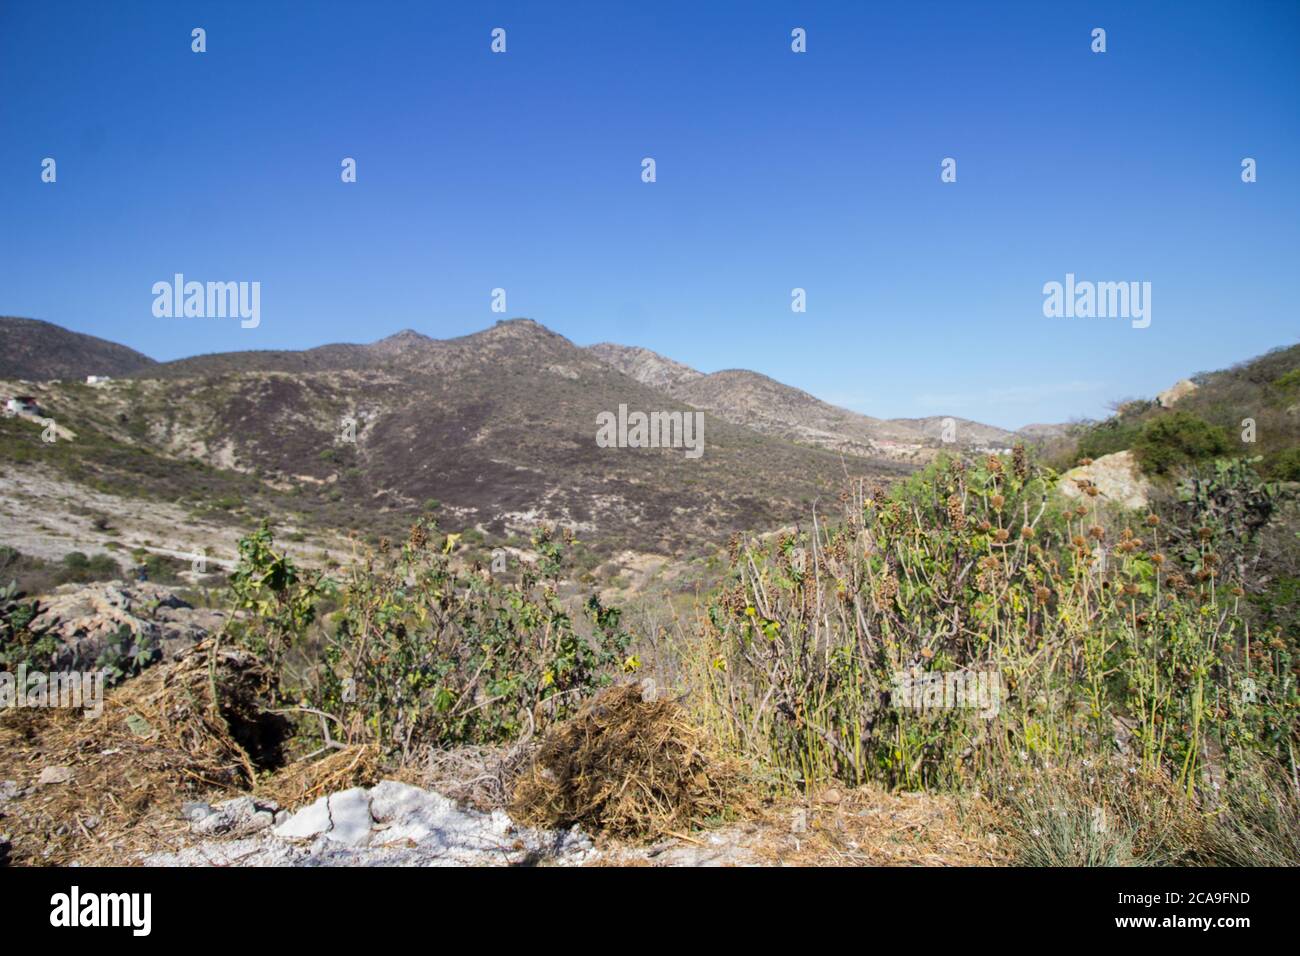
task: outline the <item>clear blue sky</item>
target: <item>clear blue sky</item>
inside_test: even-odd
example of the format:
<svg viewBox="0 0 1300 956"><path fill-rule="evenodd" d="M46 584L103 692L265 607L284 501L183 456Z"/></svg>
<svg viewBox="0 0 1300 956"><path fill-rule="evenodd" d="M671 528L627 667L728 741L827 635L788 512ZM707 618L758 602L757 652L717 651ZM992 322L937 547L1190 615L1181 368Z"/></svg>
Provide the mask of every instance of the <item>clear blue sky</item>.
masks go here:
<svg viewBox="0 0 1300 956"><path fill-rule="evenodd" d="M529 316L583 345L603 340L642 345L705 370L747 367L875 416L954 414L1008 426L1102 414L1111 399L1150 394L1180 377L1295 342L1300 331L1300 2L1150 3L672 3L79 3L0 0L0 313L36 317L127 344L162 360L200 352L373 340L407 327L441 338L491 325L490 289L506 288L510 316ZM228 319L154 319L150 286L179 272L192 279L261 281L262 325L251 331ZM1086 280L1152 282L1152 326L1139 331L1123 320L1044 319L1042 285L1070 272ZM939 182L942 158L958 159L958 183ZM356 157L359 182L340 183L342 157ZM508 53L489 52L491 28L507 29ZM790 52L790 30L807 28L808 54ZM790 312L790 289L807 289L808 313ZM190 30L205 27L209 52L191 53ZM642 157L657 159L658 183L641 183ZM57 159L58 183L39 181L43 157ZM1241 183L1240 161L1257 159L1259 182ZM1090 52L1092 28L1107 29L1107 53Z"/></svg>

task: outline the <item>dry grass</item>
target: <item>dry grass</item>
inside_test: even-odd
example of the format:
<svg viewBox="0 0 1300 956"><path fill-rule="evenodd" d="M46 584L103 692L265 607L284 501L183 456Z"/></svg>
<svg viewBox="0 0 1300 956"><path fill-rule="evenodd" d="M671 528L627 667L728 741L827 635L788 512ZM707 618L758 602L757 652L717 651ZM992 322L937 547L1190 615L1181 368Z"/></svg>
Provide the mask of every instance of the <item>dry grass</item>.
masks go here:
<svg viewBox="0 0 1300 956"><path fill-rule="evenodd" d="M467 745L458 747L432 749L421 765L411 768L416 785L433 790L482 812L508 808L513 798L514 787L520 773L528 768L536 751L536 741L527 737L511 745Z"/></svg>
<svg viewBox="0 0 1300 956"><path fill-rule="evenodd" d="M257 796L273 801L282 808L296 809L311 803L323 796L355 787L369 787L377 784L384 775L379 749L373 744L352 745L338 750L322 758L296 762L263 779L255 791Z"/></svg>
<svg viewBox="0 0 1300 956"><path fill-rule="evenodd" d="M808 800L780 801L761 813L760 838L753 842L756 861L765 865L826 866L984 866L1005 864L1010 856L992 832L995 818L992 809L979 797L966 798L922 792L892 792L870 786L844 791L832 788Z"/></svg>
<svg viewBox="0 0 1300 956"><path fill-rule="evenodd" d="M771 801L740 822L711 831L680 833L653 846L612 846L590 866L1002 866L1011 860L1009 851L997 835L998 819L989 803L975 796L963 798L920 792L890 792L874 785L846 791L831 788L812 798L783 798Z"/></svg>
<svg viewBox="0 0 1300 956"><path fill-rule="evenodd" d="M665 700L645 701L637 685L623 685L606 691L587 703L574 717L553 727L542 740L531 764L520 775L515 787L511 816L530 825L552 828L580 825L589 832L628 839L644 839L688 830L729 816L739 795L738 776L732 766L709 752L702 732L675 702Z"/></svg>
<svg viewBox="0 0 1300 956"><path fill-rule="evenodd" d="M253 656L233 649L220 649L212 668L212 643L206 641L170 663L156 667L105 694L103 714L88 720L81 711L20 709L6 712L0 722L0 779L14 779L22 794L4 805L1 827L12 836L14 862L36 864L123 863L135 848L153 848L185 830L178 810L183 798L240 792L253 785L259 768L277 763L285 725L261 709L270 682L267 672ZM72 775L66 783L36 783L45 768L65 768ZM219 714L211 706L211 687L215 683L221 703Z"/></svg>

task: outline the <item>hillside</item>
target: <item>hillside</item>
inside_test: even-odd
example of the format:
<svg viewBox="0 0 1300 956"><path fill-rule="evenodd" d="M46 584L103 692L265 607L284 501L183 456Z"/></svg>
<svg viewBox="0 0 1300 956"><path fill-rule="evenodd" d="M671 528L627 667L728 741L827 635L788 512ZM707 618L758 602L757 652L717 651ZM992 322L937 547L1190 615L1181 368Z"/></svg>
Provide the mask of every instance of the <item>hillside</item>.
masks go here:
<svg viewBox="0 0 1300 956"><path fill-rule="evenodd" d="M504 542L524 534L540 521L562 522L599 554L623 550L671 555L706 543L715 545L736 530L772 528L795 520L814 499L835 497L845 476L884 477L905 473L899 465L884 460L850 459L705 415L704 454L692 460L680 449L597 447L596 415L619 409L689 412L687 406L645 386L533 321L515 319L463 338L439 341L408 331L369 345L337 345L300 352L251 352L204 356L157 365L100 389L72 383L42 386L36 394L44 410L78 439L46 446L28 421L4 421L0 461L44 462L64 476L126 494L177 501L203 515L221 505L232 521L265 513L306 528L354 529L369 539L396 532L415 514L436 511L440 520L477 531L485 540ZM355 420L355 443L345 437L348 419Z"/></svg>
<svg viewBox="0 0 1300 956"><path fill-rule="evenodd" d="M879 419L828 404L803 391L749 370L727 370L706 374L642 348L600 343L587 349L603 361L652 388L732 422L757 429L763 433L848 454L885 457L914 463L929 460L944 446L945 416L916 419ZM951 443L961 448L1010 447L1018 436L1006 430L952 416ZM1027 434L1023 439L1033 441L1037 436Z"/></svg>
<svg viewBox="0 0 1300 956"><path fill-rule="evenodd" d="M95 337L74 332L48 322L26 318L0 317L0 379L40 381L58 379L84 380L89 375L120 376L156 365L154 360L130 348Z"/></svg>
<svg viewBox="0 0 1300 956"><path fill-rule="evenodd" d="M1157 397L1132 400L1120 406L1115 415L1103 421L1079 424L1049 446L1058 464L1067 465L1082 457L1094 458L1124 449L1134 449L1148 474L1159 474L1173 466L1216 457L1260 457L1262 473L1277 478L1300 481L1300 345L1279 348L1226 369L1196 374L1181 388L1171 389Z"/></svg>

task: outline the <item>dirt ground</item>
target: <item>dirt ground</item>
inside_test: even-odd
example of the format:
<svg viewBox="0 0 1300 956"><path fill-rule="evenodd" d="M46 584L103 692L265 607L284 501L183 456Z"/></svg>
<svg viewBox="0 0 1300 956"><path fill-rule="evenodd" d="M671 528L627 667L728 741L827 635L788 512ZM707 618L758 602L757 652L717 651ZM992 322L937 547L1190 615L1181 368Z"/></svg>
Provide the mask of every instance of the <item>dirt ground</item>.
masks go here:
<svg viewBox="0 0 1300 956"><path fill-rule="evenodd" d="M174 504L107 494L62 478L37 464L0 470L0 541L22 553L55 562L72 550L88 554L130 554L135 548L188 561L206 551L208 565L213 569L232 569L237 559L241 529L202 521ZM335 535L321 534L320 540L308 543L280 542L285 549L304 565L320 565L327 551L330 560L345 564L353 555L349 541ZM95 519L99 514L109 519L108 529L95 528ZM283 526L282 533L296 530L289 526Z"/></svg>

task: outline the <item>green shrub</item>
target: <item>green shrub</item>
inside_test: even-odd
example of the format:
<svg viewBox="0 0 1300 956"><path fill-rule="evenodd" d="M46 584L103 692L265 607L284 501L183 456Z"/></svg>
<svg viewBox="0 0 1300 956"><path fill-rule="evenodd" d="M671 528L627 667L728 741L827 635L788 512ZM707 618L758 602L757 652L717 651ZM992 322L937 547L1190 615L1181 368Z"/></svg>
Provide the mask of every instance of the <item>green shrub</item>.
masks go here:
<svg viewBox="0 0 1300 956"><path fill-rule="evenodd" d="M239 607L252 613L237 627L239 640L270 662L290 697L302 697L330 720L334 739L374 742L408 756L416 747L506 742L573 712L585 698L609 683L622 667L630 641L617 609L605 607L594 595L587 599L580 620L557 594L572 536L541 530L532 541L541 558L536 569L525 565L517 580L498 580L485 573L466 570L453 557L460 535L439 535L433 522L420 520L400 547L383 541L337 584L298 570L289 558L275 551L267 528L240 542L241 563L231 580ZM311 630L318 606L328 599L338 606L323 634ZM290 672L294 658L307 663L297 675Z"/></svg>
<svg viewBox="0 0 1300 956"><path fill-rule="evenodd" d="M783 785L812 786L828 779L914 788L990 784L1015 771L1110 755L1120 746L1136 771L1167 779L1186 795L1206 786L1205 755L1211 751L1229 772L1291 752L1300 702L1287 649L1249 643L1239 614L1237 564L1211 550L1216 541L1245 535L1261 506L1254 491L1236 495L1236 465L1200 489L1186 507L1213 527L1172 528L1155 515L1130 518L1126 527L1103 518L1096 503L1056 510L1050 477L1019 457L937 463L892 490L854 488L835 522L822 515L815 530L780 534L765 542L735 542L729 579L710 599L696 635L680 649L690 684L699 689L697 711L716 738L746 753ZM1005 695L992 717L968 706L919 707L898 700L899 674L937 681L983 673L1000 677ZM1246 675L1254 682L1248 701L1236 689Z"/></svg>
<svg viewBox="0 0 1300 956"><path fill-rule="evenodd" d="M1112 418L1091 426L1080 436L1075 455L1076 459L1089 458L1095 459L1120 451L1132 448L1141 432L1141 425L1127 424L1119 418Z"/></svg>
<svg viewBox="0 0 1300 956"><path fill-rule="evenodd" d="M83 583L115 579L122 576L121 568L113 558L106 554L100 554L90 557L81 552L74 551L65 555L62 560L62 568L57 575L58 583Z"/></svg>
<svg viewBox="0 0 1300 956"><path fill-rule="evenodd" d="M1175 467L1226 455L1232 447L1227 433L1223 428L1215 426L1188 412L1175 411L1151 420L1142 428L1134 443L1133 447L1144 471L1153 474L1166 474Z"/></svg>
<svg viewBox="0 0 1300 956"><path fill-rule="evenodd" d="M1295 368L1280 376L1272 383L1274 388L1285 398L1292 398L1300 395L1300 368Z"/></svg>
<svg viewBox="0 0 1300 956"><path fill-rule="evenodd" d="M1266 458L1264 469L1269 476L1279 481L1300 481L1300 448L1293 447L1279 452Z"/></svg>

